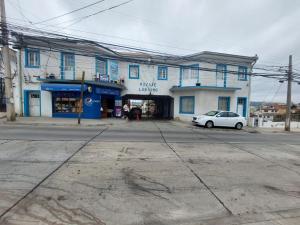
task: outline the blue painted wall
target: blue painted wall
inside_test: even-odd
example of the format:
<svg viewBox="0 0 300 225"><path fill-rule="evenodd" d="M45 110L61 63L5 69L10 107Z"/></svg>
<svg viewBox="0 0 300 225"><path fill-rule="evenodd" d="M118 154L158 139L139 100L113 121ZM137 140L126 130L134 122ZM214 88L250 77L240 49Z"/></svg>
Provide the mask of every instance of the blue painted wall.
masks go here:
<svg viewBox="0 0 300 225"><path fill-rule="evenodd" d="M104 95L108 95L113 96L116 98L121 98L120 95L120 91L116 89L108 88L103 88L97 87L93 85L87 85L91 87L90 92L85 90L83 98L83 113L81 114L81 118L93 119L97 119L101 118L101 96ZM78 113L53 113L52 114L53 117L70 118L76 118L78 117ZM59 95L59 92L52 92L52 96L53 106L54 108L54 98ZM80 97L80 92L72 92L72 96L78 98ZM55 110L53 109L52 108L52 112Z"/></svg>

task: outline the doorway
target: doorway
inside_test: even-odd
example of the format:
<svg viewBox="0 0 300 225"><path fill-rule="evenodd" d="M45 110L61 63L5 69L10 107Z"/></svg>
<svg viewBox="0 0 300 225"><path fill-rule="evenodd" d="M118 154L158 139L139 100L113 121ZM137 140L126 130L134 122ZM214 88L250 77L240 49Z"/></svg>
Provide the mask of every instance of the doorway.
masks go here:
<svg viewBox="0 0 300 225"><path fill-rule="evenodd" d="M125 103L129 105L130 109L139 108L142 112L142 119L172 119L173 117L173 106L174 102L173 98L169 96L151 95L126 95L122 97L123 102L123 106Z"/></svg>
<svg viewBox="0 0 300 225"><path fill-rule="evenodd" d="M41 96L40 91L33 91L25 90L24 93L24 115L27 116L36 117L40 117L41 115Z"/></svg>
<svg viewBox="0 0 300 225"><path fill-rule="evenodd" d="M114 117L115 101L115 96L109 95L101 95L101 106L102 110L101 114L101 118L109 118Z"/></svg>
<svg viewBox="0 0 300 225"><path fill-rule="evenodd" d="M244 117L248 116L247 115L247 98L245 97L238 97L237 100L237 113Z"/></svg>
<svg viewBox="0 0 300 225"><path fill-rule="evenodd" d="M6 105L5 90L5 82L4 78L0 77L0 112L6 112Z"/></svg>

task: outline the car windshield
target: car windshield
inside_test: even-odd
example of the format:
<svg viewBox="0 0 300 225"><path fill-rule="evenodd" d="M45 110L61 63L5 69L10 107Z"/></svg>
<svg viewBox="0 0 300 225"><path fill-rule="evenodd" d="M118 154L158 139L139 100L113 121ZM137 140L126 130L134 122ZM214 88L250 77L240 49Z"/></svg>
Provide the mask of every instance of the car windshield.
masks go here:
<svg viewBox="0 0 300 225"><path fill-rule="evenodd" d="M214 116L220 112L218 111L211 111L205 114L203 115L210 116Z"/></svg>

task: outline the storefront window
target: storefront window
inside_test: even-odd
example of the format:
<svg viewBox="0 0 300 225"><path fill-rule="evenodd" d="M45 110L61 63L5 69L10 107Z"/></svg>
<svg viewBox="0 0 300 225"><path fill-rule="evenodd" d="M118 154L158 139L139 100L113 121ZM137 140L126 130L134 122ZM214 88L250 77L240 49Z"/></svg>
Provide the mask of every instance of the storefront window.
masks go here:
<svg viewBox="0 0 300 225"><path fill-rule="evenodd" d="M79 96L74 96L74 94L72 93L59 93L61 94L56 94L56 96L54 98L54 113L79 113L80 111L81 102Z"/></svg>

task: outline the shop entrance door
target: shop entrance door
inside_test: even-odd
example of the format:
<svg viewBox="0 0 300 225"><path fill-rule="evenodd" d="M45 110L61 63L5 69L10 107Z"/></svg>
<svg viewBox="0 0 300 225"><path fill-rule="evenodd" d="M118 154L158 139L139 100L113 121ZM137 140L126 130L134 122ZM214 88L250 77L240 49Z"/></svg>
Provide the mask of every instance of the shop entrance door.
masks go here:
<svg viewBox="0 0 300 225"><path fill-rule="evenodd" d="M109 118L114 117L115 100L115 97L110 95L101 95L101 106L102 110L101 114L101 118Z"/></svg>
<svg viewBox="0 0 300 225"><path fill-rule="evenodd" d="M40 93L38 92L30 92L29 95L29 115L33 117L36 117L41 116L40 113Z"/></svg>
<svg viewBox="0 0 300 225"><path fill-rule="evenodd" d="M142 119L172 119L173 117L173 107L174 102L173 98L169 96L155 95L126 95L122 97L123 102L123 106L125 103L129 105L130 109L130 110L139 109L142 113Z"/></svg>

